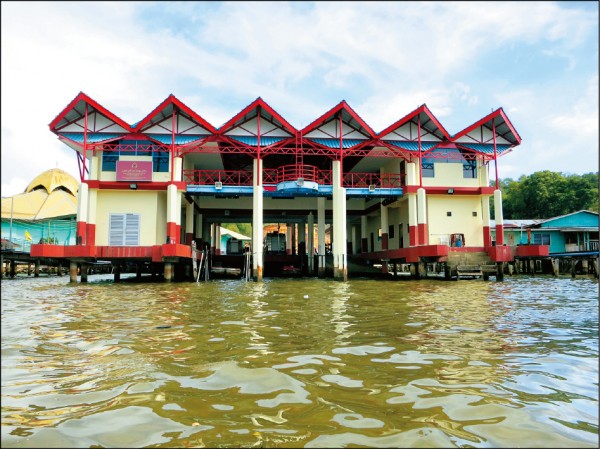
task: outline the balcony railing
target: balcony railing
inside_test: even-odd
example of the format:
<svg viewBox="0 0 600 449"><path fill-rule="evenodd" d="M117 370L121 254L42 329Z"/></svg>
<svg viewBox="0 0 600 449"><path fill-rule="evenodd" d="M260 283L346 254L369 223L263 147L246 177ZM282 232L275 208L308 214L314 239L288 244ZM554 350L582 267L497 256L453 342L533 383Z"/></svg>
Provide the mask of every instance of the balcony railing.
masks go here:
<svg viewBox="0 0 600 449"><path fill-rule="evenodd" d="M308 165L288 165L272 169L263 169L263 184L278 184L282 182L295 181L301 178L309 182L315 182L321 185L332 185L332 170L321 170L316 167ZM220 182L224 185L237 186L252 186L252 172L240 170L183 170L183 181L188 184L197 185L212 185L216 182ZM343 188L367 188L371 186L378 188L401 188L404 184L404 174L357 173L343 174Z"/></svg>

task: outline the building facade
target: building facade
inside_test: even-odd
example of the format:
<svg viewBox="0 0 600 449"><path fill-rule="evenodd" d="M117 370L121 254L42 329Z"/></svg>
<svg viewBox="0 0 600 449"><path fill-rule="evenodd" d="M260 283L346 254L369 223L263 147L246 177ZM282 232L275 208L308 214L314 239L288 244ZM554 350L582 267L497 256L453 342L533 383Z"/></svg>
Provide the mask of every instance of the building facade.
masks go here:
<svg viewBox="0 0 600 449"><path fill-rule="evenodd" d="M335 279L347 279L350 259L360 262L381 261L384 273L392 263L448 262L450 252L485 252L494 264L509 261L514 255L503 243L502 199L497 176L498 158L519 146L521 139L501 107L454 135L450 135L424 104L376 134L344 100L299 131L259 97L220 127L216 128L172 94L138 123L129 124L81 92L50 124L50 130L77 153L81 179L77 217L77 246L54 248L36 244L32 250L41 257L62 257L79 264L89 260L147 259L164 266L165 278L171 277L173 265L190 259L191 241L210 246L216 254L219 223L240 222L252 223L252 266L255 279L262 280L264 263L268 263L263 231L265 224L284 223L291 230L287 246L294 255L307 256L308 273L321 275L326 266L325 228L328 224L331 238L330 261ZM492 245L489 202L492 195L495 202L495 230L499 238ZM528 248L543 253L547 248Z"/></svg>

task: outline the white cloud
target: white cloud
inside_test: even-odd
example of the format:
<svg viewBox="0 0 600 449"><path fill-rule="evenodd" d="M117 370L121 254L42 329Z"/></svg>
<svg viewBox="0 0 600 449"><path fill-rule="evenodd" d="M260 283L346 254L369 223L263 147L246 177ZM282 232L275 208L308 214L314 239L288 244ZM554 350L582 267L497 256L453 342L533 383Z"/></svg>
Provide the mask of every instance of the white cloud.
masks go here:
<svg viewBox="0 0 600 449"><path fill-rule="evenodd" d="M58 162L62 168L78 177L75 153L58 142L47 126L81 90L124 120L134 124L172 93L215 126L219 126L260 95L296 128L302 128L344 98L377 133L425 102L450 134L458 132L495 108L503 106L524 138L524 144L507 157L507 163L528 174L538 168L559 166L554 156L564 155L565 138L585 155L598 150L597 125L598 116L597 67L584 92L571 86L591 77L586 61L592 49L597 54L597 11L549 2L243 2L223 3L201 2L166 3L156 2L2 2L2 190L16 174L27 181ZM494 60L495 51L518 54L522 49L552 56L549 62L565 65L552 68L551 81L515 78L510 64ZM587 167L569 159L561 165L577 172ZM577 124L589 131L572 132ZM161 15L150 21L158 8L162 8ZM523 154L533 157L522 163Z"/></svg>

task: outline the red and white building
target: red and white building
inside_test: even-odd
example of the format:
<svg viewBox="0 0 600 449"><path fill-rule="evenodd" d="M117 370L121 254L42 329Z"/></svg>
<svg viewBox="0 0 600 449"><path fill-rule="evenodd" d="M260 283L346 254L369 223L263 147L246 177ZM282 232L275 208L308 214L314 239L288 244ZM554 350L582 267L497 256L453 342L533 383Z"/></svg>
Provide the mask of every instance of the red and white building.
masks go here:
<svg viewBox="0 0 600 449"><path fill-rule="evenodd" d="M261 280L270 261L264 245L264 224L281 222L295 231L288 244L289 256L301 257L307 274L323 274L329 256L334 278L347 279L349 260L379 262L385 272L390 263L418 264L426 262L446 262L452 252L486 252L493 263L511 262L519 249L503 246L502 194L498 188L497 160L521 144L521 138L501 107L452 136L424 104L377 134L344 100L302 129L297 129L259 97L218 129L172 94L135 125L126 122L82 92L49 124L50 130L77 153L81 179L78 203L76 246L32 245L32 256L65 259L73 265L102 260L150 263L163 270L166 280L172 279L177 264L190 264L192 240L215 244L220 223L241 222L252 223L252 266L254 279ZM490 199L494 197L497 242L490 240ZM325 225L331 228L331 255L325 253ZM527 251L543 256L548 247L528 247Z"/></svg>

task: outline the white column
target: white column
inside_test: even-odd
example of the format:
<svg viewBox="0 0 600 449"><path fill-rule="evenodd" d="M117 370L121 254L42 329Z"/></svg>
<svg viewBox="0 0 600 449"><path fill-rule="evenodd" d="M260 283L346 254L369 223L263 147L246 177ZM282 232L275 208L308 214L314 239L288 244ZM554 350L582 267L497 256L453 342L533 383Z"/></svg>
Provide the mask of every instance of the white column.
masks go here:
<svg viewBox="0 0 600 449"><path fill-rule="evenodd" d="M318 272L319 276L324 275L325 271L325 197L318 197L317 202L318 207L317 214L318 242Z"/></svg>
<svg viewBox="0 0 600 449"><path fill-rule="evenodd" d="M190 203L186 202L186 244L191 244L191 241L194 237L194 217L195 205L193 201Z"/></svg>
<svg viewBox="0 0 600 449"><path fill-rule="evenodd" d="M252 234L252 253L253 275L256 281L263 281L263 192L262 169L262 161L259 159L254 159L253 164L253 211Z"/></svg>
<svg viewBox="0 0 600 449"><path fill-rule="evenodd" d="M419 244L425 245L428 244L427 216L426 211L426 193L424 188L418 188L417 191L417 218L418 226Z"/></svg>
<svg viewBox="0 0 600 449"><path fill-rule="evenodd" d="M314 216L312 210L308 216L308 245L307 243L308 261L309 273L312 274L314 273Z"/></svg>
<svg viewBox="0 0 600 449"><path fill-rule="evenodd" d="M417 216L417 197L413 193L408 195L408 210L409 232L409 245L414 246L418 245Z"/></svg>
<svg viewBox="0 0 600 449"><path fill-rule="evenodd" d="M347 254L346 221L346 191L341 185L341 165L340 161L332 161L333 174L332 178L333 186L333 220L334 236L332 252L333 252L333 260L334 278L343 280L347 280Z"/></svg>
<svg viewBox="0 0 600 449"><path fill-rule="evenodd" d="M389 228L388 211L388 207L383 205L381 202L380 207L380 221L382 236L382 250L389 249Z"/></svg>
<svg viewBox="0 0 600 449"><path fill-rule="evenodd" d="M504 235L502 203L502 192L498 189L494 191L494 203L496 235L496 245L501 247L504 243Z"/></svg>
<svg viewBox="0 0 600 449"><path fill-rule="evenodd" d="M88 211L87 222L86 241L88 245L95 245L95 231L97 211L97 189L88 190Z"/></svg>
<svg viewBox="0 0 600 449"><path fill-rule="evenodd" d="M82 182L79 187L78 195L77 214L77 222L82 222L87 223L88 219L88 204L89 198L88 183Z"/></svg>
<svg viewBox="0 0 600 449"><path fill-rule="evenodd" d="M182 165L183 167L182 157L175 157L174 160L174 166L173 179L176 183L182 181Z"/></svg>
<svg viewBox="0 0 600 449"><path fill-rule="evenodd" d="M170 184L167 188L167 235L171 242L178 243L177 226L180 220L180 210L178 206L178 191L176 185Z"/></svg>
<svg viewBox="0 0 600 449"><path fill-rule="evenodd" d="M286 223L286 251L287 255L292 254L292 234L294 230L294 226L293 223Z"/></svg>
<svg viewBox="0 0 600 449"><path fill-rule="evenodd" d="M221 253L221 223L215 223L215 254L220 255Z"/></svg>
<svg viewBox="0 0 600 449"><path fill-rule="evenodd" d="M357 254L359 252L358 249L359 242L358 241L358 230L357 225L352 225L351 231L351 235L352 249L353 254Z"/></svg>

